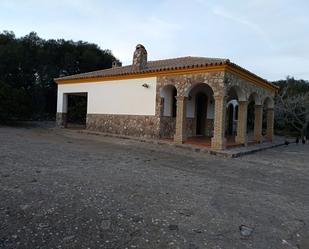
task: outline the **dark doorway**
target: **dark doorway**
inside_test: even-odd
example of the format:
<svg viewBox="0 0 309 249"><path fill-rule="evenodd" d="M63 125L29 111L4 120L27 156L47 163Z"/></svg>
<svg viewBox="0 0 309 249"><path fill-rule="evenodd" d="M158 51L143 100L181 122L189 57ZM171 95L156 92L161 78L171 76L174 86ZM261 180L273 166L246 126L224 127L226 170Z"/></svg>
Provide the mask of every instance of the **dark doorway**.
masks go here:
<svg viewBox="0 0 309 249"><path fill-rule="evenodd" d="M250 101L248 105L247 116L247 132L253 131L254 130L255 114L255 103L254 101Z"/></svg>
<svg viewBox="0 0 309 249"><path fill-rule="evenodd" d="M86 126L87 108L87 93L77 93L75 94L69 94L68 97L68 106L67 119L68 127L70 128L79 127L77 128L82 128Z"/></svg>
<svg viewBox="0 0 309 249"><path fill-rule="evenodd" d="M172 97L172 117L176 117L177 107L177 99L176 101L177 91L175 87L173 88Z"/></svg>
<svg viewBox="0 0 309 249"><path fill-rule="evenodd" d="M207 109L207 101L208 103L207 95L203 93L201 93L196 95L196 135L205 135L206 133L206 127Z"/></svg>
<svg viewBox="0 0 309 249"><path fill-rule="evenodd" d="M227 135L233 135L233 131L234 121L233 119L234 115L234 108L233 104L230 104L228 107L228 113L227 117L228 115L228 120Z"/></svg>

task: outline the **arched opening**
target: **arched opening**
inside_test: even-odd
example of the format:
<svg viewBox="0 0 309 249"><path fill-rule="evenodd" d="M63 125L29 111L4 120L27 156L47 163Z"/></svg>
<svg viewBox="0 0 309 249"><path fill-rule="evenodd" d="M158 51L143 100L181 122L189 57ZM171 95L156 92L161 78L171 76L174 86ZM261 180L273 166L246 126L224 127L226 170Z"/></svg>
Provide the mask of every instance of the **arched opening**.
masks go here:
<svg viewBox="0 0 309 249"><path fill-rule="evenodd" d="M244 94L242 90L237 86L233 86L228 90L227 95L226 116L225 128L225 132L227 139L227 145L234 145L236 141L235 139L235 135L237 135L238 125L238 121L239 111L238 113L239 107L239 101L245 101L246 99Z"/></svg>
<svg viewBox="0 0 309 249"><path fill-rule="evenodd" d="M235 110L235 120L237 123L238 117L238 105L236 105Z"/></svg>
<svg viewBox="0 0 309 249"><path fill-rule="evenodd" d="M247 117L247 133L251 133L254 129L255 112L255 101L253 100L249 100L248 104Z"/></svg>
<svg viewBox="0 0 309 249"><path fill-rule="evenodd" d="M171 85L167 85L162 88L160 93L162 104L161 116L168 117L176 117L176 110L177 112L176 102L177 90L175 86Z"/></svg>
<svg viewBox="0 0 309 249"><path fill-rule="evenodd" d="M206 135L206 128L207 110L208 98L206 94L204 93L198 93L196 96L196 135Z"/></svg>
<svg viewBox="0 0 309 249"><path fill-rule="evenodd" d="M160 136L161 138L165 138L172 139L173 138L175 134L176 124L177 102L176 98L177 94L177 90L175 86L173 85L167 85L162 88L160 92L161 102L161 108L160 112L161 120L160 118L161 123L160 128Z"/></svg>
<svg viewBox="0 0 309 249"><path fill-rule="evenodd" d="M266 97L263 102L263 109L262 128L262 134L265 138L267 140L272 140L273 135L274 115L273 110L274 106L274 102L272 98L270 97Z"/></svg>
<svg viewBox="0 0 309 249"><path fill-rule="evenodd" d="M250 140L253 140L253 133L255 125L255 106L257 103L257 94L255 93L251 93L248 100L247 117L247 132Z"/></svg>
<svg viewBox="0 0 309 249"><path fill-rule="evenodd" d="M227 116L227 135L233 135L234 133L234 106L231 102L229 105L228 103Z"/></svg>
<svg viewBox="0 0 309 249"><path fill-rule="evenodd" d="M213 136L214 126L214 94L212 88L208 84L202 83L195 85L191 88L187 90L186 111L186 125L188 138L187 143L196 143L200 144L204 146L211 146L211 137Z"/></svg>
<svg viewBox="0 0 309 249"><path fill-rule="evenodd" d="M228 103L227 101L226 118L226 128L225 132L228 137L231 137L235 135L236 133L237 124L238 112L238 103L237 99L231 99Z"/></svg>
<svg viewBox="0 0 309 249"><path fill-rule="evenodd" d="M174 86L172 93L172 117L176 117L177 107L177 103L176 98L177 94L177 90Z"/></svg>

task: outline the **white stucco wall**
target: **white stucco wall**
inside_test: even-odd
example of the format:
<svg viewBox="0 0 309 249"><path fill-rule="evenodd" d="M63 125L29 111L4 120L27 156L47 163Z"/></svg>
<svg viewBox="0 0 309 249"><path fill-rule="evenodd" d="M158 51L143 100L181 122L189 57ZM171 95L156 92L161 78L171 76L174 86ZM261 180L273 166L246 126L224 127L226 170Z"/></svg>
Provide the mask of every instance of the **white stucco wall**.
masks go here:
<svg viewBox="0 0 309 249"><path fill-rule="evenodd" d="M88 95L87 114L114 114L137 115L155 115L156 89L156 77L152 77L150 78L133 79L112 81L106 81L86 83L68 84L58 84L58 91L57 112L66 112L66 94L73 93L87 93ZM149 88L142 87L143 83L149 85Z"/></svg>

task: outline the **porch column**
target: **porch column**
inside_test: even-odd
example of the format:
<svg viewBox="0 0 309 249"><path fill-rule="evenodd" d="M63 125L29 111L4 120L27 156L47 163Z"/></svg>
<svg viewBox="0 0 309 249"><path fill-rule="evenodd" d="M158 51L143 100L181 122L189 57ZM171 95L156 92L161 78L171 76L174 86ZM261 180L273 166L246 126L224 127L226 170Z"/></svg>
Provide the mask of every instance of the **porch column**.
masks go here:
<svg viewBox="0 0 309 249"><path fill-rule="evenodd" d="M56 122L56 126L62 128L68 127L67 126L67 114L68 98L68 94L62 93L64 94L58 95L57 106Z"/></svg>
<svg viewBox="0 0 309 249"><path fill-rule="evenodd" d="M262 138L263 138L262 134L262 130L263 112L263 105L255 105L255 109L254 114L255 114L254 127L254 140L260 143L262 142Z"/></svg>
<svg viewBox="0 0 309 249"><path fill-rule="evenodd" d="M266 138L271 141L273 140L274 123L274 109L272 108L268 108L267 111L267 123Z"/></svg>
<svg viewBox="0 0 309 249"><path fill-rule="evenodd" d="M247 145L247 115L248 105L248 101L237 101L239 102L238 109L238 113L237 130L236 143Z"/></svg>
<svg viewBox="0 0 309 249"><path fill-rule="evenodd" d="M180 96L176 96L177 103L176 120L176 132L174 138L174 142L179 143L183 143L186 139L186 97Z"/></svg>
<svg viewBox="0 0 309 249"><path fill-rule="evenodd" d="M226 98L223 96L214 96L215 103L214 118L214 135L211 141L211 148L217 150L222 150L226 148L225 128L226 108Z"/></svg>

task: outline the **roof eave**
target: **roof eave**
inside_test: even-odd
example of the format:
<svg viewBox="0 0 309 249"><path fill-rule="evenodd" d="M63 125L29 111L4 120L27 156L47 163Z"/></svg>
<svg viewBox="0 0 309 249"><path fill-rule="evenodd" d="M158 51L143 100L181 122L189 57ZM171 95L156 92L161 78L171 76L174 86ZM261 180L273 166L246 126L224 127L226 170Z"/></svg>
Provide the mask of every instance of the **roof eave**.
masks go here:
<svg viewBox="0 0 309 249"><path fill-rule="evenodd" d="M130 78L155 77L163 75L173 74L190 73L194 73L213 70L222 71L228 70L228 68L233 68L232 72L245 76L245 78L254 82L259 83L259 85L269 88L274 91L278 91L279 87L249 71L228 60L225 61L205 64L176 67L164 68L149 70L144 70L119 74L102 76L98 75L83 77L72 78L68 77L56 78L54 80L57 84L76 83L82 83L100 81L104 81L122 79Z"/></svg>

